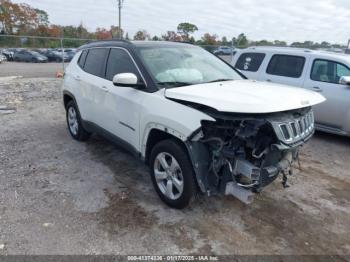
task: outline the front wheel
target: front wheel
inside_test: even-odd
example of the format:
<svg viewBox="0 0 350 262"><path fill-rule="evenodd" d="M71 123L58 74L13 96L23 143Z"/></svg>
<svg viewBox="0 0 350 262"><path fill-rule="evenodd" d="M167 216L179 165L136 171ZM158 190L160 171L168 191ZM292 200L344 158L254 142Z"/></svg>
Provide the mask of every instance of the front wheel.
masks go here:
<svg viewBox="0 0 350 262"><path fill-rule="evenodd" d="M181 144L174 140L165 140L158 143L152 150L150 158L151 176L154 188L159 196L168 206L179 209L186 208L194 198L197 192L197 187L195 181L195 177L192 165L185 148Z"/></svg>

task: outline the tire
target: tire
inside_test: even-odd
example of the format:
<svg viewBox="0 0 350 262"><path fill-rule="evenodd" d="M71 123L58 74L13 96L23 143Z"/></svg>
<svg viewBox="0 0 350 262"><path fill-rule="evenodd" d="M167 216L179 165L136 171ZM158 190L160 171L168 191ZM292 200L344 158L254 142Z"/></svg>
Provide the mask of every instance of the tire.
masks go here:
<svg viewBox="0 0 350 262"><path fill-rule="evenodd" d="M162 141L155 145L151 152L150 159L151 177L155 190L163 202L172 208L181 209L187 207L195 197L197 193L197 189L193 167L185 148L181 144L174 140L171 139ZM166 160L166 164L161 164L160 159ZM168 170L167 172L163 165L167 165ZM172 194L168 193L169 188L171 188ZM168 186L170 182L171 186Z"/></svg>
<svg viewBox="0 0 350 262"><path fill-rule="evenodd" d="M82 122L79 111L74 101L71 101L67 103L66 110L66 117L67 125L69 132L74 139L80 141L84 141L88 140L91 134L83 128Z"/></svg>

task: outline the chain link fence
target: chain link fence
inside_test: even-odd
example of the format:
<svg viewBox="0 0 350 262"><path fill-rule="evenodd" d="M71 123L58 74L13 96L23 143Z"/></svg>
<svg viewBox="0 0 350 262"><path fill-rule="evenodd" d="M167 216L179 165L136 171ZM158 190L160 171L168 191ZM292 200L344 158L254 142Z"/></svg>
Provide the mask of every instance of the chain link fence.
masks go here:
<svg viewBox="0 0 350 262"><path fill-rule="evenodd" d="M63 73L68 62L72 59L77 48L96 39L65 38L55 37L26 36L4 35L0 35L0 62L7 65L0 65L0 77L15 75L39 77L47 75L48 76L55 76L59 73ZM233 48L229 46L205 45L201 45L201 47L212 53L218 55L226 61L230 62L235 52ZM28 66L28 63L32 63L33 65Z"/></svg>

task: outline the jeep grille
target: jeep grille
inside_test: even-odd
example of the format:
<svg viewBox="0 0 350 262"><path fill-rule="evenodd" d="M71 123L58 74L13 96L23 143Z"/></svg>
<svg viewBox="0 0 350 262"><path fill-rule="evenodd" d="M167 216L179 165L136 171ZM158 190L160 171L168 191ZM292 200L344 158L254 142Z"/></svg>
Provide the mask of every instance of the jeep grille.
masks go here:
<svg viewBox="0 0 350 262"><path fill-rule="evenodd" d="M309 138L313 134L314 130L314 116L312 111L310 111L302 117L286 122L273 122L272 124L279 139L287 144L294 144L300 141Z"/></svg>

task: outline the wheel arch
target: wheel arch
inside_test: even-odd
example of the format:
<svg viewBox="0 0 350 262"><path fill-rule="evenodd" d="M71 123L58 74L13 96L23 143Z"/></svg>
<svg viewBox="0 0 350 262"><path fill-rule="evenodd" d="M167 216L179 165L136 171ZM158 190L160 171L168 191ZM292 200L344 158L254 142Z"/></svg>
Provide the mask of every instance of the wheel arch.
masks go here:
<svg viewBox="0 0 350 262"><path fill-rule="evenodd" d="M68 101L74 101L74 102L78 107L76 100L74 96L71 92L64 90L63 93L63 100L64 108L66 108L68 103L70 102Z"/></svg>
<svg viewBox="0 0 350 262"><path fill-rule="evenodd" d="M209 163L209 159L208 152L204 145L198 142L192 143L189 138L185 137L176 131L169 128L163 127L162 129L159 125L156 127L150 128L146 134L144 140L145 142L142 143L142 150L141 155L144 160L146 165L149 165L149 163L151 152L154 146L161 141L168 139L173 139L179 143L183 148L187 154L192 164L193 169L195 174L195 180L198 187L202 193L206 193L206 186L204 180L203 174L205 174L208 168L206 164L200 163L202 164L197 163L200 161L204 161L205 163Z"/></svg>
<svg viewBox="0 0 350 262"><path fill-rule="evenodd" d="M188 152L184 139L184 136L172 129L158 125L153 125L151 126L150 126L148 131L145 136L142 145L142 153L141 151L142 157L143 157L146 164L149 164L149 158L152 150L155 145L161 141L169 139L173 139L180 143Z"/></svg>

